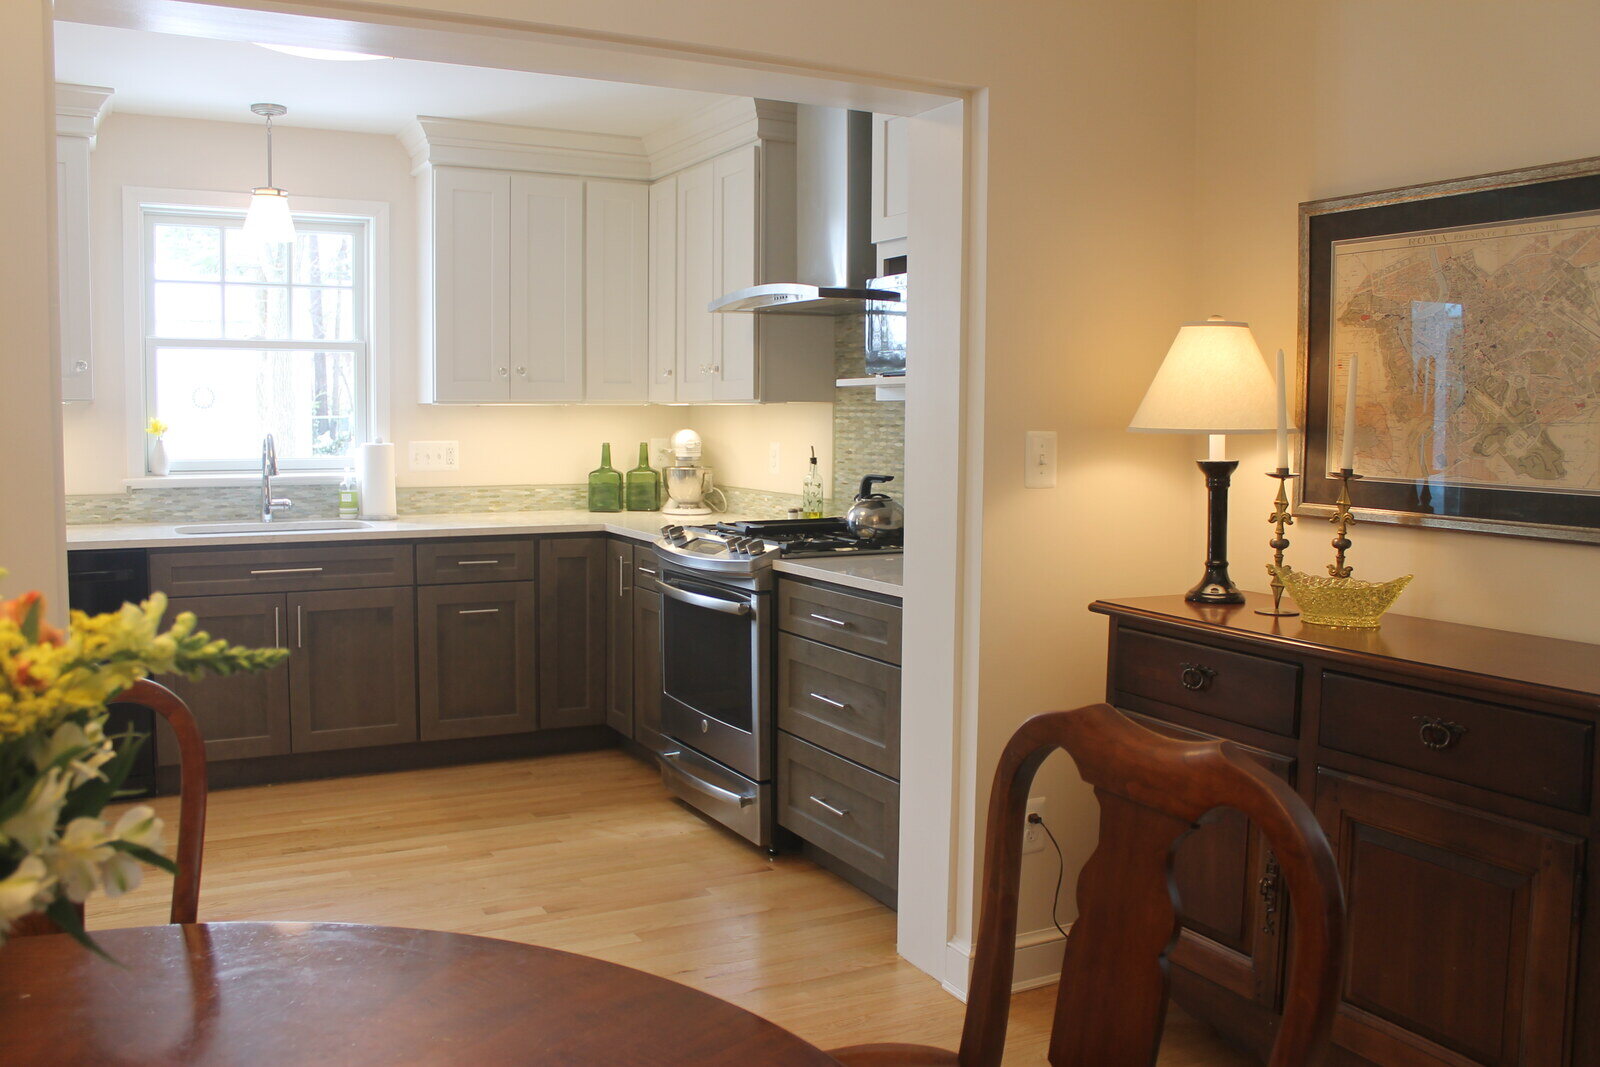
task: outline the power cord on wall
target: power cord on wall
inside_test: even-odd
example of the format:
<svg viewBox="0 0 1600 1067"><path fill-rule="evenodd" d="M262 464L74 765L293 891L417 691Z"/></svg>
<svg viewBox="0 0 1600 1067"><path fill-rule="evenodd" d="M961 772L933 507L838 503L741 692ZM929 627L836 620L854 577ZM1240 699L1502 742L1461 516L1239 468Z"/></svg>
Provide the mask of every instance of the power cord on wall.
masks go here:
<svg viewBox="0 0 1600 1067"><path fill-rule="evenodd" d="M1039 813L1032 812L1027 815L1027 823L1038 825L1046 834L1058 856L1058 878L1052 898L1052 922L1065 940L1067 933L1059 922L1058 915L1059 899L1064 880L1065 869L1064 856L1058 842Z"/></svg>

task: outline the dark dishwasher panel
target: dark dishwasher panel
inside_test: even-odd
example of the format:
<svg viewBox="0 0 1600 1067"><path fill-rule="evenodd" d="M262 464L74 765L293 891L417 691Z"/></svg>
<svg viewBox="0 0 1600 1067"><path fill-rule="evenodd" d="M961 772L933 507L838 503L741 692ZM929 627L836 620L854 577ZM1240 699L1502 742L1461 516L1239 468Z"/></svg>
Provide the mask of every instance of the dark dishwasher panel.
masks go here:
<svg viewBox="0 0 1600 1067"><path fill-rule="evenodd" d="M70 552L68 558L69 604L71 608L93 614L116 611L126 602L138 602L150 595L146 554L143 550L91 550ZM114 737L132 730L146 738L124 784L125 796L143 796L154 792L156 787L156 762L153 713L138 705L112 703L109 709L107 732Z"/></svg>

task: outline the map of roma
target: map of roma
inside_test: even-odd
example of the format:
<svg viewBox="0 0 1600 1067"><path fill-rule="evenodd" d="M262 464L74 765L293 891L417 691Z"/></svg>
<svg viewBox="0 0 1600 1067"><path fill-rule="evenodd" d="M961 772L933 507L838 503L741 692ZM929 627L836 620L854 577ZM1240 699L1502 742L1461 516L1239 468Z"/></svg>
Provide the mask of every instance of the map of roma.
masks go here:
<svg viewBox="0 0 1600 1067"><path fill-rule="evenodd" d="M1333 292L1328 456L1339 455L1350 356L1358 353L1356 470L1371 479L1600 495L1600 212L1334 243Z"/></svg>

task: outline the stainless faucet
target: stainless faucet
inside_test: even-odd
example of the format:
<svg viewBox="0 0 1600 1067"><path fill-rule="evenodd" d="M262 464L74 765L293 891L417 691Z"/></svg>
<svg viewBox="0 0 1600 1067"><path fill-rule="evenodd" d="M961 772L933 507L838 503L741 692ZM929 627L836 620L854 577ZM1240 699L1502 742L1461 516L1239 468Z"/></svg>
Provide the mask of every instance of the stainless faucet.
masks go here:
<svg viewBox="0 0 1600 1067"><path fill-rule="evenodd" d="M270 433L265 436L262 451L262 483L261 518L263 522L272 523L275 512L292 508L292 500L285 498L273 498L271 487L271 478L278 473L274 436Z"/></svg>

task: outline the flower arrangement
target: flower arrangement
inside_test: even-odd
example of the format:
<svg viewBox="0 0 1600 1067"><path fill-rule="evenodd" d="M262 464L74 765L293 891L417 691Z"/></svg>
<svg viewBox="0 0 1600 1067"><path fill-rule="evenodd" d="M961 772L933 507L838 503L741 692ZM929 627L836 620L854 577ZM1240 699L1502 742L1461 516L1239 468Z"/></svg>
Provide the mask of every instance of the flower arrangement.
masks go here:
<svg viewBox="0 0 1600 1067"><path fill-rule="evenodd" d="M151 441L148 458L148 470L151 475L164 476L170 473L170 463L163 437L169 428L167 423L156 417L150 417L145 430Z"/></svg>
<svg viewBox="0 0 1600 1067"><path fill-rule="evenodd" d="M158 439L162 438L169 429L169 425L162 420L156 417L152 417L147 421L146 433L152 437Z"/></svg>
<svg viewBox="0 0 1600 1067"><path fill-rule="evenodd" d="M163 823L146 804L128 809L112 827L101 816L125 779L144 737L109 738L105 731L108 703L134 682L151 674L172 673L194 678L208 672L221 675L272 668L287 656L287 649L244 649L197 630L194 614L180 613L166 632L159 630L167 598L158 592L140 605L126 604L117 612L92 616L74 610L65 633L43 621L43 598L35 591L0 603L0 944L14 920L39 911L92 949L77 906L99 889L114 897L138 886L145 863L173 873L176 867L161 854Z"/></svg>

